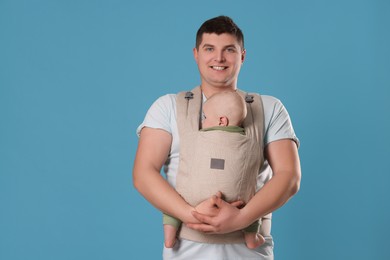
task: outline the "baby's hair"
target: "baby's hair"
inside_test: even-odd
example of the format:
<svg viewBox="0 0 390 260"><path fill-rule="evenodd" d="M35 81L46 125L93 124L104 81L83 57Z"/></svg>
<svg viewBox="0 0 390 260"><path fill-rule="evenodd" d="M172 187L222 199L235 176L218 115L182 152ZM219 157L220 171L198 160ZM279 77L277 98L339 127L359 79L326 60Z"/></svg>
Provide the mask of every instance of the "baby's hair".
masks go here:
<svg viewBox="0 0 390 260"><path fill-rule="evenodd" d="M225 91L223 92L217 93L211 96L206 102L209 102L209 105L212 105L215 112L218 116L226 116L229 120L229 125L233 125L237 126L241 126L247 114L246 104L244 100L237 92L233 91Z"/></svg>

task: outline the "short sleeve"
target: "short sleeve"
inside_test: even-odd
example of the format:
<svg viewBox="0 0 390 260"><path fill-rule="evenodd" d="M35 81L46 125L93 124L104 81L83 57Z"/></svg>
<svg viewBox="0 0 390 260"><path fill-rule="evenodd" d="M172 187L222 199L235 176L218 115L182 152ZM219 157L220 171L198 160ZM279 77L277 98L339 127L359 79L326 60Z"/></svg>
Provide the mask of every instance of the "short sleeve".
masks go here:
<svg viewBox="0 0 390 260"><path fill-rule="evenodd" d="M270 96L262 96L263 104L264 108L265 128L265 136L264 141L265 145L277 140L286 139L290 139L294 141L299 148L299 140L296 135L293 128L290 117L286 109L280 100Z"/></svg>
<svg viewBox="0 0 390 260"><path fill-rule="evenodd" d="M176 94L167 94L157 99L152 105L149 109L142 123L138 127L136 131L138 137L143 127L147 127L165 130L166 131L172 134L171 122L172 116L175 110L175 100Z"/></svg>

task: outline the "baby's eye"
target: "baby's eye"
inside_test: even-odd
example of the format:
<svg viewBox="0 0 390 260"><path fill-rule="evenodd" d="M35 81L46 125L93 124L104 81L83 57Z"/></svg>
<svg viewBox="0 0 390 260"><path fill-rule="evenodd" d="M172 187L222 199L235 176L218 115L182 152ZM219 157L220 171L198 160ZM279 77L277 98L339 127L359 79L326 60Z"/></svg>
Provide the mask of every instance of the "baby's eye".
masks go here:
<svg viewBox="0 0 390 260"><path fill-rule="evenodd" d="M205 114L203 113L205 112L202 112L201 117L201 121L204 121L206 118Z"/></svg>

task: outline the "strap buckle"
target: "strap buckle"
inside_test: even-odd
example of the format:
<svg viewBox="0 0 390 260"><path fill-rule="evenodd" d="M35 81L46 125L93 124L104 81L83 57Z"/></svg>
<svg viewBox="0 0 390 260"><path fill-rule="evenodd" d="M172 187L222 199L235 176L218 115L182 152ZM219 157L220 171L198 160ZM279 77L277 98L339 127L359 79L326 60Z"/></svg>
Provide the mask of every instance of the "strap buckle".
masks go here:
<svg viewBox="0 0 390 260"><path fill-rule="evenodd" d="M189 91L185 93L185 99L190 100L188 99L193 99L194 94L191 92Z"/></svg>
<svg viewBox="0 0 390 260"><path fill-rule="evenodd" d="M252 95L246 94L245 98L245 102L248 103L253 103L254 101L254 96Z"/></svg>

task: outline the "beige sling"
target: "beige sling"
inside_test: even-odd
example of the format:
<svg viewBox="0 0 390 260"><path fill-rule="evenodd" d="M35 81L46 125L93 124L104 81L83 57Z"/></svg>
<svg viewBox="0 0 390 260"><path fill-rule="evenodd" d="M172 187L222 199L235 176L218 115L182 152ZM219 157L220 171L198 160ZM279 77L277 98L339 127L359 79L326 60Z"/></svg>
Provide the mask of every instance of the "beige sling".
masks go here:
<svg viewBox="0 0 390 260"><path fill-rule="evenodd" d="M236 91L246 100L248 114L243 123L245 130L245 135L221 131L199 131L202 100L202 93L199 86L190 92L180 92L177 96L177 121L180 139L180 157L176 188L180 195L190 204L195 206L220 191L222 192L226 201L242 200L246 202L256 193L256 179L264 162L263 149L264 116L262 103L260 95L256 94L248 95L239 90ZM181 238L204 243L244 243L244 237L242 231L237 231L222 235L216 234L207 234L190 229L183 225L179 234ZM264 235L270 235L271 214L263 218L260 232Z"/></svg>

